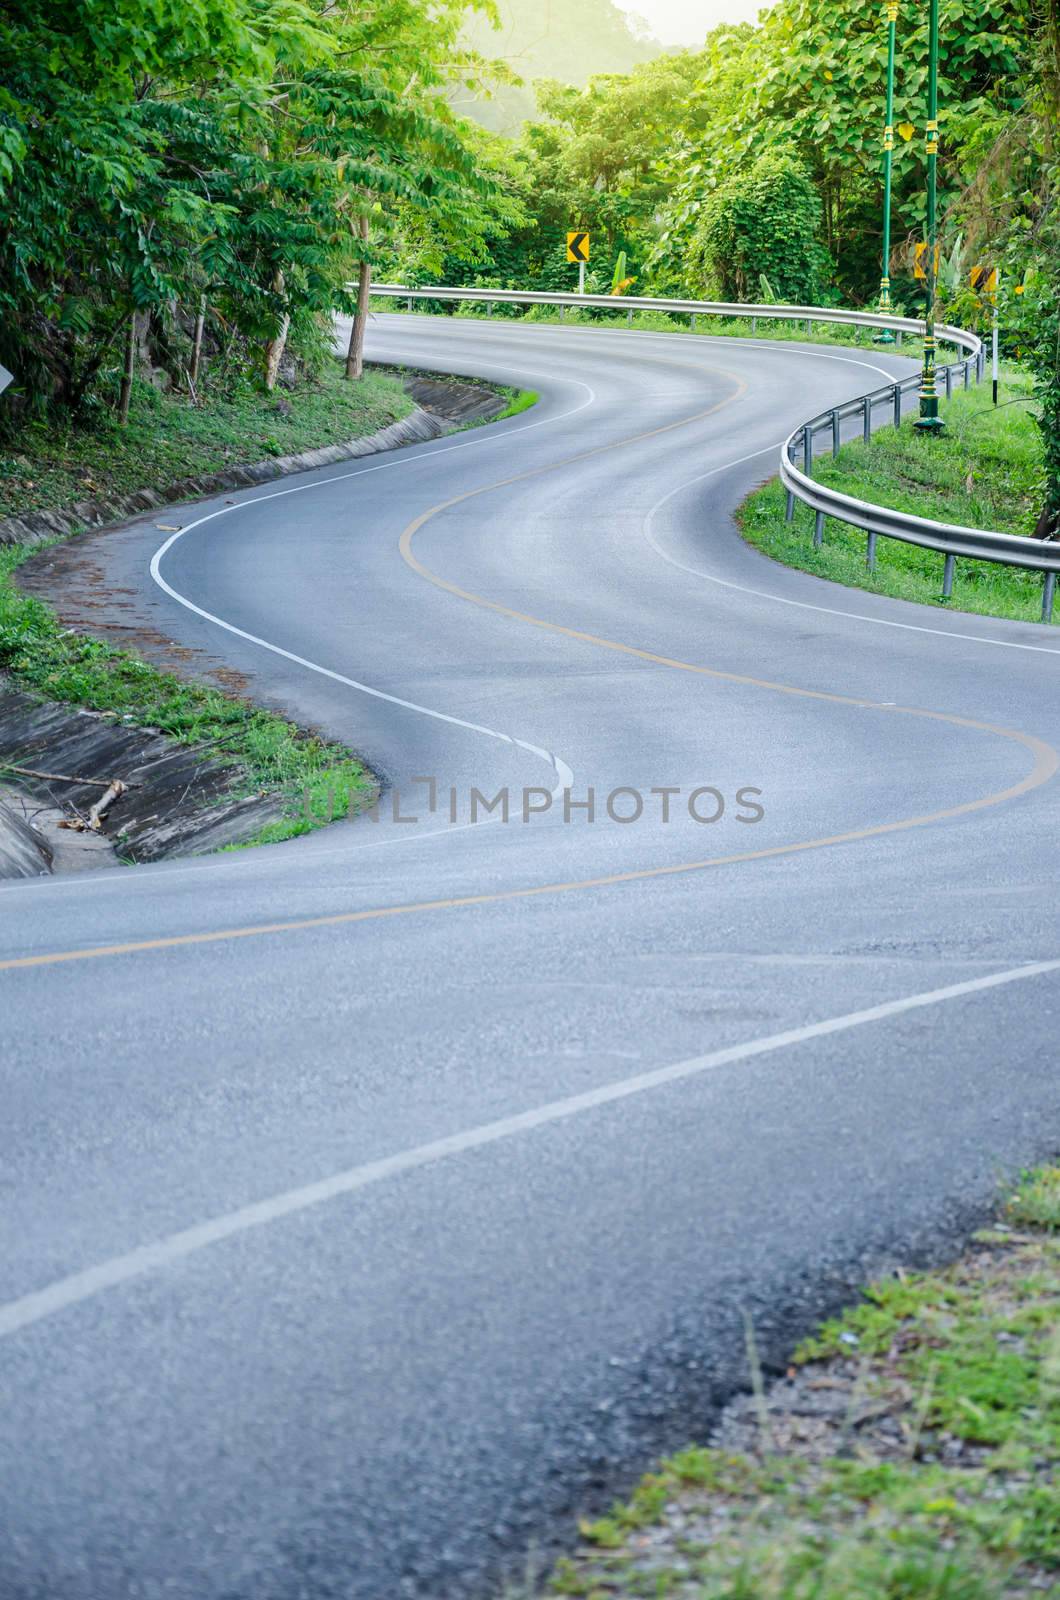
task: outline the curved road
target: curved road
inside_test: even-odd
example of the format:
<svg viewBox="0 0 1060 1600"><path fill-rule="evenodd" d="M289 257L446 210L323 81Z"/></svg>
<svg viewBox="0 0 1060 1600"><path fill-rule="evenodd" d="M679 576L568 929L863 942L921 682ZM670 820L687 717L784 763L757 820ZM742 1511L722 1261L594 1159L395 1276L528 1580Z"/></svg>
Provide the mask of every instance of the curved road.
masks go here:
<svg viewBox="0 0 1060 1600"><path fill-rule="evenodd" d="M476 1596L624 1484L658 1452L704 1434L718 1401L744 1380L744 1315L773 1356L867 1269L937 1251L988 1202L1001 1172L1056 1148L1059 932L1051 865L1057 833L1058 648L1048 630L908 607L777 568L739 542L730 513L801 417L909 369L886 353L393 316L372 325L371 356L499 379L539 390L540 405L499 425L189 509L161 555L153 521L110 539L111 576L142 593L167 635L245 672L256 694L368 752L416 822L363 819L278 848L0 890L4 1098L0 1593L12 1600L296 1600ZM470 821L471 790L509 794L512 811Z"/></svg>

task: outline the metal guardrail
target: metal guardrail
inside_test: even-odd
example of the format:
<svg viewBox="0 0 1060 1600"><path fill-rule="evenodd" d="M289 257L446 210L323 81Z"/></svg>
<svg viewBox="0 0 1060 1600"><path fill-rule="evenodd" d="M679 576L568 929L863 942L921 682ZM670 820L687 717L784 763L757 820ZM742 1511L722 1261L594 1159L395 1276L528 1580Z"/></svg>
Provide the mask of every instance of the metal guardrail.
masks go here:
<svg viewBox="0 0 1060 1600"><path fill-rule="evenodd" d="M699 315L751 321L753 326L760 319L804 321L809 332L814 321L890 331L900 338L903 333L923 335L923 320L833 307L714 302L698 300L624 295L620 296L545 291L507 290L482 287L407 286L388 284L372 284L371 296L407 301L410 310L415 301L483 302L489 311L494 304L557 306L560 310L593 308L632 313L644 310L691 316L693 325ZM945 325L936 327L936 338L982 358L982 345L977 335Z"/></svg>
<svg viewBox="0 0 1060 1600"><path fill-rule="evenodd" d="M827 516L867 531L866 561L871 571L876 566L876 540L881 536L939 551L944 557L942 598L951 599L958 556L1041 571L1044 576L1042 621L1051 622L1060 557L1060 544L944 523L864 502L817 482L812 476L815 435L826 430L830 433L833 456L840 450L843 421L860 416L864 439L870 438L878 407L888 408L895 427L900 425L903 397L920 389L920 374L914 374L820 414L795 430L781 447L780 476L787 492L787 521L792 521L796 497L815 511L814 545L821 547ZM693 328L698 315L750 320L754 333L758 319L805 321L808 333L816 322L893 331L900 342L901 333L924 334L922 320L838 308L711 302L657 297L600 295L484 288L413 287L386 284L372 286L372 295L412 303L425 300L486 303L488 313L495 303L581 308L590 307L622 311L654 310L691 316ZM984 348L977 334L948 325L936 326L936 339L965 353L961 359L936 369L948 399L956 382L969 388L973 374L978 383L984 375ZM801 452L802 470L794 463Z"/></svg>
<svg viewBox="0 0 1060 1600"><path fill-rule="evenodd" d="M786 520L792 522L796 497L815 511L814 547L822 546L827 516L867 532L866 565L875 570L879 535L937 551L944 556L942 599L951 600L958 556L1043 572L1042 622L1052 620L1057 574L1060 570L1060 544L938 521L856 499L815 480L812 476L815 434L825 431L830 435L833 455L839 454L843 420L860 416L865 440L871 435L875 407L883 405L891 411L895 427L900 424L903 395L919 390L920 378L918 373L814 417L792 433L781 448L779 476L787 492ZM973 355L937 371L949 398L956 380L969 387L973 371L982 377L981 358ZM801 455L802 469L795 465Z"/></svg>

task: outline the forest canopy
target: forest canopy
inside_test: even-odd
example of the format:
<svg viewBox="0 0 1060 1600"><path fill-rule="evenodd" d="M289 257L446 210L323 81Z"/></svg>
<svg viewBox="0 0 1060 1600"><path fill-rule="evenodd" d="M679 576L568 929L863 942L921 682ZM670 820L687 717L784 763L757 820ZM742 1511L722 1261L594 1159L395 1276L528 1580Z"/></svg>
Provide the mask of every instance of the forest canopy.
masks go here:
<svg viewBox="0 0 1060 1600"><path fill-rule="evenodd" d="M592 233L589 288L721 297L871 304L881 276L881 146L886 49L883 10L859 0L778 0L751 25L717 27L698 50L657 51L608 0L578 0L544 13L520 0L310 0L186 0L168 8L140 0L0 0L0 358L17 376L0 421L30 407L78 414L112 404L124 416L137 375L148 369L193 393L206 381L275 384L295 366L310 372L330 348L333 313L358 311L346 372L356 378L372 272L411 282L570 288L563 241L569 228ZM1002 269L1004 335L1046 374L1046 419L1056 411L1058 0L941 0L940 163L943 310L967 322L985 314L968 285L968 267L983 260ZM923 230L927 4L899 0L891 277L895 302L919 309L909 250ZM502 117L515 94L534 113L510 139L481 124L484 104ZM555 73L519 84L516 69L552 62ZM590 59L618 67L585 79Z"/></svg>

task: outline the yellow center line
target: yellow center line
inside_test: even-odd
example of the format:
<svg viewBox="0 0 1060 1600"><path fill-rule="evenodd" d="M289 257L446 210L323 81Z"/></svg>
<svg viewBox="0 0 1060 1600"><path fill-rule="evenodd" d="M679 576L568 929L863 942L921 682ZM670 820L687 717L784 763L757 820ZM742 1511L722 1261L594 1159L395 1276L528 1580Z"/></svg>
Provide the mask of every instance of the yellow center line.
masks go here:
<svg viewBox="0 0 1060 1600"><path fill-rule="evenodd" d="M291 933L310 929L336 927L436 911L486 905L691 874L738 863L776 858L884 836L947 820L1013 800L1051 780L1060 766L1060 756L1046 741L1014 729L948 713L913 707L883 707L870 700L796 686L692 663L543 619L467 590L427 568L412 551L414 537L426 523L452 507L497 490L700 421L742 397L747 385L730 373L724 373L739 385L735 393L694 415L512 475L437 503L410 522L399 539L399 550L406 563L422 578L454 596L523 623L661 666L709 678L833 704L931 720L997 737L1022 745L1033 757L1032 769L1014 785L944 809L817 838L697 860L594 877L312 917L46 953L0 961L0 971L47 966L138 953Z"/></svg>

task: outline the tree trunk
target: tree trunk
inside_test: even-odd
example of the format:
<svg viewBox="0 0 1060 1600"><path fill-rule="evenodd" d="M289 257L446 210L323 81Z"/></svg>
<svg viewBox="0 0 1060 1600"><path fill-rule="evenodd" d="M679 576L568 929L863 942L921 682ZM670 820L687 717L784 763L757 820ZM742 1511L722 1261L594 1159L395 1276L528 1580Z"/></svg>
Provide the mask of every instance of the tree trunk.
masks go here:
<svg viewBox="0 0 1060 1600"><path fill-rule="evenodd" d="M1060 534L1060 517L1055 508L1047 504L1041 512L1031 536L1036 539L1043 540L1052 540Z"/></svg>
<svg viewBox="0 0 1060 1600"><path fill-rule="evenodd" d="M135 371L137 344L136 312L132 311L129 317L126 340L125 360L119 395L119 422L123 427L127 424L129 416L132 387Z"/></svg>
<svg viewBox="0 0 1060 1600"><path fill-rule="evenodd" d="M371 270L369 262L362 259L359 265L357 310L352 324L345 366L345 379L358 381L363 375L363 350L370 294ZM366 214L359 219L359 231L362 242L367 243L369 235L369 220Z"/></svg>
<svg viewBox="0 0 1060 1600"><path fill-rule="evenodd" d="M265 389L270 392L275 389L281 364L285 350L290 322L289 314L284 313L277 335L267 342L265 354ZM274 291L279 294L284 290L284 276L281 269L276 274L273 285Z"/></svg>
<svg viewBox="0 0 1060 1600"><path fill-rule="evenodd" d="M197 384L199 379L206 310L206 298L204 294L200 299L198 311L195 323L191 364L189 370L190 381L193 386Z"/></svg>

